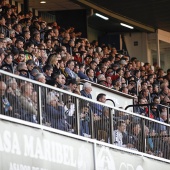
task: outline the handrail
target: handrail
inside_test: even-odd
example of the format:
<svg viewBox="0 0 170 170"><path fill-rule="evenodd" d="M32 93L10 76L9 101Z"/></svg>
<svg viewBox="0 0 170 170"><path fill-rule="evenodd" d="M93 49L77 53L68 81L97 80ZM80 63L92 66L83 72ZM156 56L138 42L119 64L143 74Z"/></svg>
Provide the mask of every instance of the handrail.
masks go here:
<svg viewBox="0 0 170 170"><path fill-rule="evenodd" d="M72 93L68 91L55 87L49 85L33 80L23 77L17 75L1 70L0 71L0 76L1 74L1 73L5 75L11 76L11 77L15 78L29 82L33 83L34 84L48 88L54 90L56 90L63 93L76 97L80 99L81 99L98 104L109 108L124 112L125 110L117 107L111 106L105 103L98 102L98 101L87 98L83 96L78 95L74 93ZM132 115L135 116L142 118L143 118L154 121L155 122L162 124L165 124L166 126L166 124L150 118L149 117L145 117L141 115L134 113L130 111L126 110L126 114L127 113ZM170 127L170 125L167 125L168 126Z"/></svg>
<svg viewBox="0 0 170 170"><path fill-rule="evenodd" d="M150 158L161 161L168 163L170 163L170 160L169 160L152 155L151 155L141 152L134 150L130 150L126 148L124 148L114 145L107 143L102 142L95 139L85 138L81 136L80 136L70 133L65 132L60 130L45 126L28 122L21 120L17 119L7 116L1 115L0 113L0 119L2 120L11 122L16 123L30 127L37 129L41 129L43 131L48 131L53 133L58 134L65 136L67 136L71 138L76 139L87 142L92 143L94 143L103 146L108 147L125 152L137 155L139 155Z"/></svg>
<svg viewBox="0 0 170 170"><path fill-rule="evenodd" d="M115 102L111 99L106 99L106 101L111 101L113 103L114 107L116 107Z"/></svg>
<svg viewBox="0 0 170 170"><path fill-rule="evenodd" d="M150 103L148 104L141 104L129 105L125 107L125 111L126 110L130 107L134 107L133 108L137 106L137 107L140 106L149 106L149 110L148 117L150 114L150 107L154 105L154 103ZM167 116L168 124L170 122L169 118L170 106L162 105L163 104L158 104L156 105L162 106L167 108Z"/></svg>
<svg viewBox="0 0 170 170"><path fill-rule="evenodd" d="M84 79L79 80L82 82L87 82L97 87L104 89L108 91L115 92L113 93L118 94L122 96L126 96L128 98L134 99L138 97L132 96L133 95L123 93L114 89L112 89L108 87L95 83Z"/></svg>
<svg viewBox="0 0 170 170"><path fill-rule="evenodd" d="M110 112L109 113L110 116L109 123L110 124L109 127L110 130L109 137L111 137L113 132L113 126L110 125L113 125L114 116L117 116L113 114L115 112L111 113L112 109L113 111L116 110L125 112L125 110L99 102L95 101L91 99L74 94L67 91L50 86L36 81L25 78L9 73L5 72L0 70L0 73L22 80L36 84L40 87L38 88L41 89L41 87L45 87L50 89L48 90L56 90L61 93L65 93L66 95L68 94L75 97L76 101L76 112L75 117L77 125L76 126L77 131L75 132L78 134L80 133L79 128L80 130L80 118L79 120L80 114L79 116L80 112L78 111L79 105L79 99L82 99L83 101L87 101L91 102L91 108L96 104L103 106L107 109L106 107L108 107ZM143 143L142 147L143 145L142 151L146 152L145 151L145 146L146 146L144 142L145 142L144 139L146 138L144 134L145 121L148 120L158 123L159 126L162 125L166 126L168 130L170 127L170 125L168 125L164 123L158 121L141 115L135 113L129 112L131 111L126 111L129 115L133 115L134 117L141 118L143 122L143 124L141 124L142 128L141 134L142 132L143 134L143 139L141 142ZM93 121L93 116L95 112L93 112L90 114L92 117L90 123L89 121L89 126L93 127L94 126L93 123L95 123L96 120ZM39 119L40 121L42 116L39 113L40 119ZM94 132L90 134L93 137ZM103 112L102 108L99 108L101 112L102 110ZM40 89L39 94L41 94L41 90ZM39 101L40 102L41 100L41 95ZM112 142L112 139L110 139L110 142ZM94 136L95 139L97 137L95 136ZM39 111L41 112L41 108ZM131 106L133 106L132 104ZM39 121L38 123L40 123ZM93 129L92 130L93 132ZM169 135L169 132L168 133Z"/></svg>

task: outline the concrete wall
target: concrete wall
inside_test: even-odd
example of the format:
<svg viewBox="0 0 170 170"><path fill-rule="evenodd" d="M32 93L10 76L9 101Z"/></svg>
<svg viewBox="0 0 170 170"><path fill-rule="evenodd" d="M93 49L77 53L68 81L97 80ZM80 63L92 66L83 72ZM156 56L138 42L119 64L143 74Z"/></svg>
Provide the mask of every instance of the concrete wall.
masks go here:
<svg viewBox="0 0 170 170"><path fill-rule="evenodd" d="M125 42L130 56L132 57L136 57L141 61L145 62L149 60L148 57L149 54L148 47L147 34L145 33L128 33L124 35Z"/></svg>
<svg viewBox="0 0 170 170"><path fill-rule="evenodd" d="M92 42L94 40L98 40L98 37L103 34L102 32L94 29L88 26L87 27L87 37L90 42Z"/></svg>

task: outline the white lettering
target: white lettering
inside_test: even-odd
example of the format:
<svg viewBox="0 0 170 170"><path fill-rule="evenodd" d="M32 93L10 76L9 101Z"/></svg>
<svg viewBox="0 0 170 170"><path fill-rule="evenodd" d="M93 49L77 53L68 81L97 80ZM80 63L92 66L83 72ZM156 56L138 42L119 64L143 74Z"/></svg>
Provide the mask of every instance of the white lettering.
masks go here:
<svg viewBox="0 0 170 170"><path fill-rule="evenodd" d="M64 162L62 162L66 165L69 165L70 164L69 157L69 148L71 147L64 145L63 148L63 152L64 156L63 154Z"/></svg>
<svg viewBox="0 0 170 170"><path fill-rule="evenodd" d="M0 133L0 151L4 151L3 143L2 138Z"/></svg>
<svg viewBox="0 0 170 170"><path fill-rule="evenodd" d="M28 136L26 135L24 135L24 143L25 147L24 145L25 151L24 152L24 156L34 157L33 146L34 146L33 142L34 140L33 136L30 136L28 140Z"/></svg>
<svg viewBox="0 0 170 170"><path fill-rule="evenodd" d="M13 137L12 150L10 151L14 154L21 155L21 153L19 145L18 138L16 132L15 134L14 132Z"/></svg>
<svg viewBox="0 0 170 170"><path fill-rule="evenodd" d="M28 166L21 164L11 163L10 161L10 166L9 170L31 170L30 166Z"/></svg>
<svg viewBox="0 0 170 170"><path fill-rule="evenodd" d="M11 150L11 133L10 132L6 130L6 132L5 130L3 135L4 141L4 148L5 152L10 152Z"/></svg>
<svg viewBox="0 0 170 170"><path fill-rule="evenodd" d="M35 150L36 148L35 154L35 158L44 159L43 156L43 152L41 142L39 138L38 137L36 141L36 145Z"/></svg>
<svg viewBox="0 0 170 170"><path fill-rule="evenodd" d="M127 164L127 170L134 170L133 165L129 164Z"/></svg>
<svg viewBox="0 0 170 170"><path fill-rule="evenodd" d="M56 146L55 142L52 142L51 145L51 158L52 162L56 162Z"/></svg>
<svg viewBox="0 0 170 170"><path fill-rule="evenodd" d="M62 149L62 145L58 143L56 143L56 159L57 163L58 163L62 164L63 160L63 154Z"/></svg>
<svg viewBox="0 0 170 170"><path fill-rule="evenodd" d="M39 170L39 168L37 167L32 167L32 170Z"/></svg>
<svg viewBox="0 0 170 170"><path fill-rule="evenodd" d="M71 166L76 167L76 160L74 160L74 153L73 155L74 151L73 153L73 147L70 147L70 159L71 163L70 161L71 165Z"/></svg>
<svg viewBox="0 0 170 170"><path fill-rule="evenodd" d="M134 170L134 168L132 164L127 164L129 163L125 164L126 163L122 162L119 168L119 170Z"/></svg>
<svg viewBox="0 0 170 170"><path fill-rule="evenodd" d="M122 162L119 168L119 170L126 170L127 168L125 167L127 167L125 163ZM124 168L123 169L123 167L124 167Z"/></svg>
<svg viewBox="0 0 170 170"><path fill-rule="evenodd" d="M51 155L50 142L48 140L44 140L44 159L47 160L51 161Z"/></svg>

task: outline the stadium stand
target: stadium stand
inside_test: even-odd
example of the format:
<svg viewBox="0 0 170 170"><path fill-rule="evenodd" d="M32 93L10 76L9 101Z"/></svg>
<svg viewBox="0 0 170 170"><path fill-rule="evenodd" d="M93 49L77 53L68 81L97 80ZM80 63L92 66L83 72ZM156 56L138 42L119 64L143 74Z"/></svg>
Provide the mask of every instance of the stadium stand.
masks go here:
<svg viewBox="0 0 170 170"><path fill-rule="evenodd" d="M170 160L170 139L169 135L170 131L169 123L170 83L170 68L164 75L164 70L160 68L151 69L151 65L148 62L143 65L135 58L118 53L115 47L108 47L103 44L99 45L96 40L91 43L87 39L75 34L73 26L67 29L63 29L55 26L55 22L47 24L45 21L39 20L37 16L33 16L28 13L26 16L19 14L13 12L10 5L2 4L2 11L0 17L0 68L2 71L0 73L0 110L1 114L28 121L36 124L41 123L46 126L87 137L99 140L119 146L165 158ZM126 105L115 105L121 107L114 110L114 115L110 114L111 107L102 104L107 103L106 98L106 94L102 93L103 89L110 92L110 96L116 94L122 96L130 96L131 102ZM123 109L132 104L134 114L131 114ZM100 90L96 96L92 94L96 85ZM80 83L83 83L83 89L80 89ZM82 95L85 98L78 98ZM112 88L112 91L107 90Z"/></svg>

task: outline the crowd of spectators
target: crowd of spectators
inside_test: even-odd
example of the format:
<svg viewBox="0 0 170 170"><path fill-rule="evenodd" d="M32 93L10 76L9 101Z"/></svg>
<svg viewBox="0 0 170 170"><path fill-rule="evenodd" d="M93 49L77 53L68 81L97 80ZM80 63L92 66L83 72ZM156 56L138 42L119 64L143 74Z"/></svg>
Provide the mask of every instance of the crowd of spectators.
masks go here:
<svg viewBox="0 0 170 170"><path fill-rule="evenodd" d="M74 27L64 28L58 26L56 22L48 23L38 16L34 16L30 10L25 16L22 12L18 13L15 5L6 4L6 0L2 0L1 6L0 23L0 69L24 77L68 91L92 99L91 93L92 89L91 82L99 84L126 94L132 95L137 97L136 104L147 104L152 103L150 113L148 105L136 106L134 112L169 124L167 110L170 100L170 68L165 74L163 69L156 66L154 68L147 62L142 65L140 61L135 57L131 57L117 52L115 47L109 47L104 44L99 44L97 40L90 42L85 38L81 37L81 32L76 32ZM37 92L33 84L22 81L17 81L13 78L5 77L5 80L1 74L0 87L0 113L6 115L11 115L16 118L25 119L35 123L39 121L37 115ZM55 93L50 91L47 95L44 104L43 116L48 113L47 117L45 116L44 124L51 127L67 131L74 129L75 121L73 117L75 110L75 102L68 95L64 102L59 100L59 98ZM81 104L80 113L81 135L91 135L89 128L90 111L94 113L94 121L99 122L95 125L95 129L103 129L108 133L109 113L108 109L98 104L91 105L87 104ZM115 127L114 136L115 142L122 146L126 146L130 147L128 139L123 143L123 137L122 132L126 132L126 126L130 127L127 116L124 120L114 119L118 122ZM165 135L167 132L166 126L162 126L149 128L147 135L151 134L148 140L150 147L149 151L152 152L153 148L153 143L151 139L154 132ZM131 137L136 139L140 131L141 124L134 122L138 120L130 119L133 126L133 131L131 127ZM84 84L83 88L80 92L78 84L82 78L90 82ZM97 96L97 101L105 103L106 99L105 93ZM169 146L170 140L166 138L166 140L162 142ZM100 124L103 128L98 127ZM146 132L148 127L145 126Z"/></svg>

